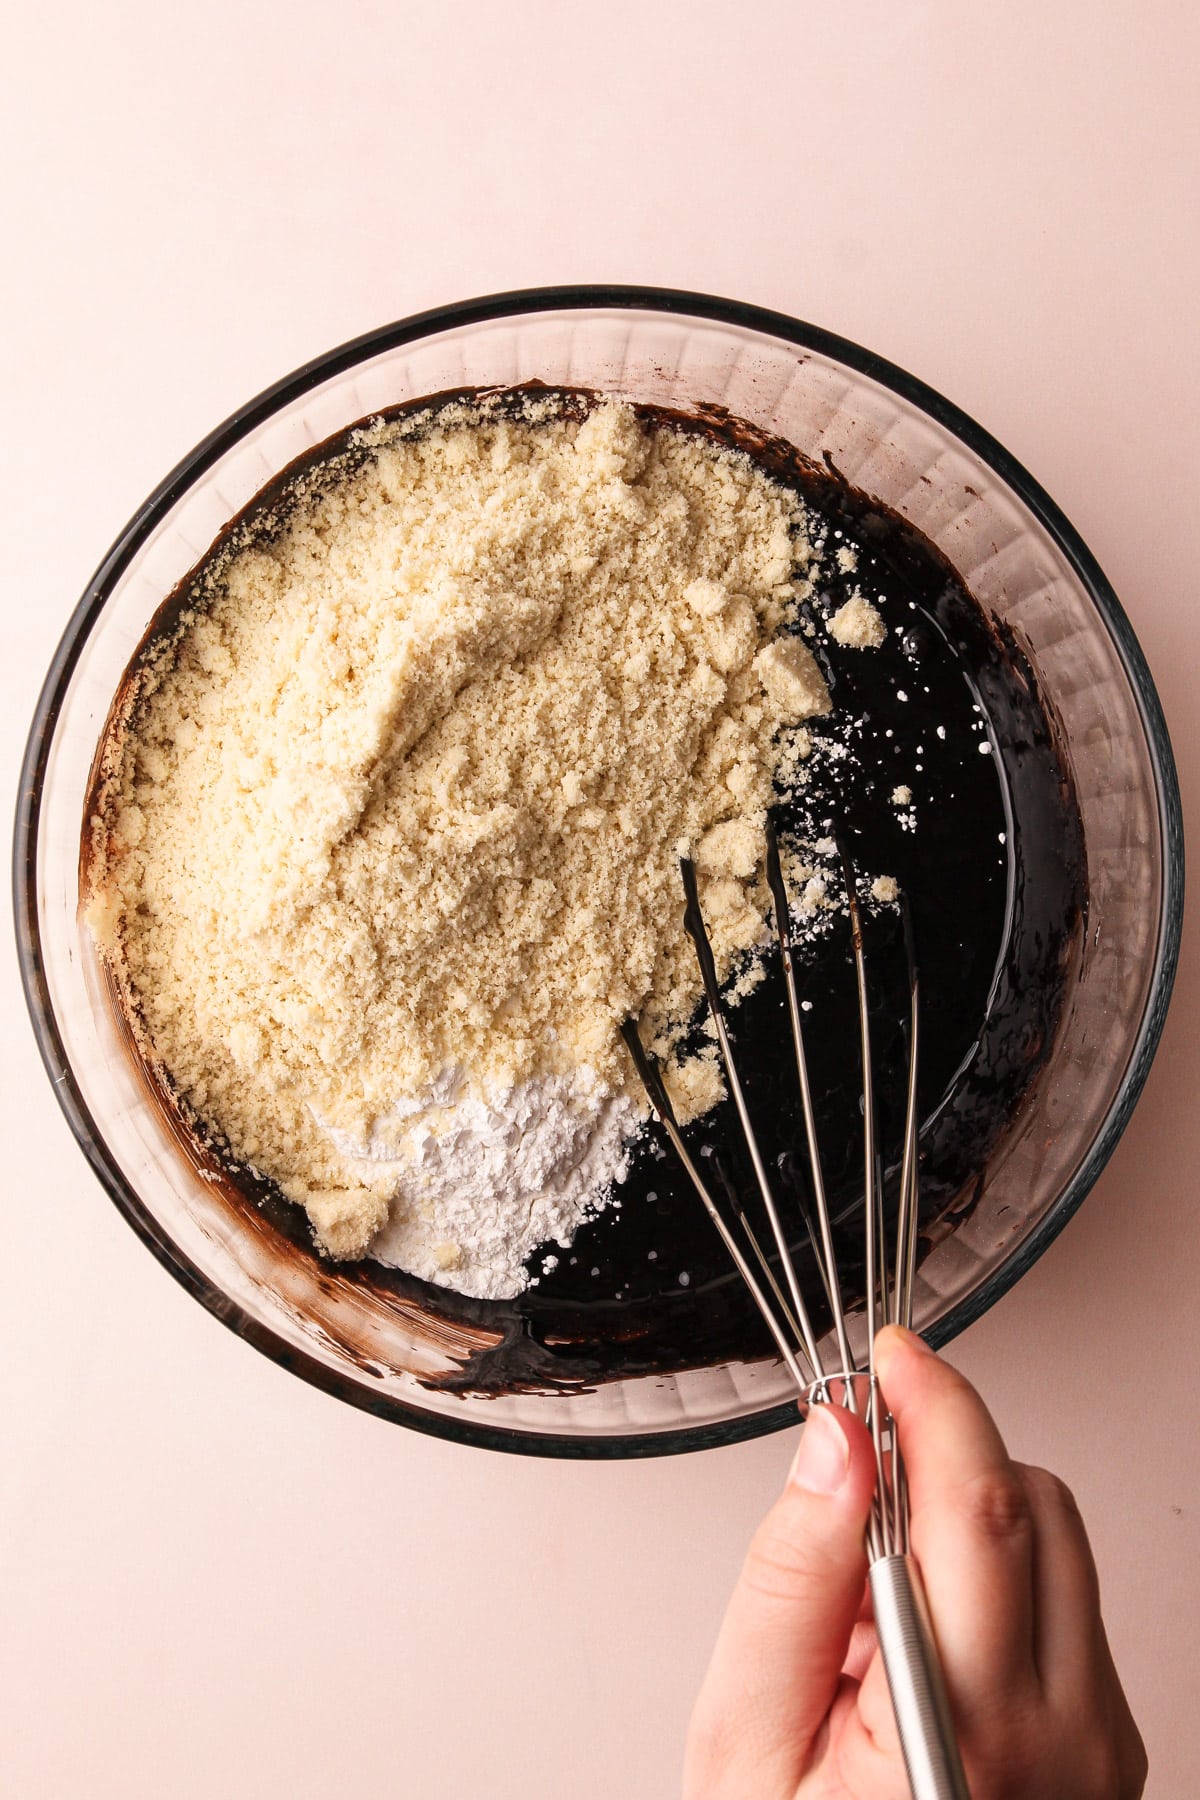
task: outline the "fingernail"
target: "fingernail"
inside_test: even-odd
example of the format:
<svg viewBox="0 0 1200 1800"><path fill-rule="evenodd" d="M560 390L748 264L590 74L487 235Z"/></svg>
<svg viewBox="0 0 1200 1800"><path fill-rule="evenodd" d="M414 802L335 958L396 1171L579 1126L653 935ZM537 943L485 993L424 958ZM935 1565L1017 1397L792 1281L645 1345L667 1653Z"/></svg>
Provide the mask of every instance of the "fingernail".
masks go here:
<svg viewBox="0 0 1200 1800"><path fill-rule="evenodd" d="M932 1352L919 1334L898 1325L890 1325L880 1335L877 1341L877 1362L881 1365L888 1365L894 1350L902 1346L913 1355L932 1356Z"/></svg>
<svg viewBox="0 0 1200 1800"><path fill-rule="evenodd" d="M789 1482L810 1493L830 1495L838 1491L844 1481L849 1465L849 1446L845 1435L832 1416L829 1405L821 1404L811 1410L803 1427L799 1446L789 1474Z"/></svg>

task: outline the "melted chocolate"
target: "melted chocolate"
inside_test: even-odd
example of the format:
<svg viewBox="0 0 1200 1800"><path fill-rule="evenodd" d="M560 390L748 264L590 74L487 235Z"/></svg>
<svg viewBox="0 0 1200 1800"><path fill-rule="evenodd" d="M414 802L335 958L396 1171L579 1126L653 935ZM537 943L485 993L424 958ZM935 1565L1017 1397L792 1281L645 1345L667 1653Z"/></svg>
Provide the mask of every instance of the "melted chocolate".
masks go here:
<svg viewBox="0 0 1200 1800"><path fill-rule="evenodd" d="M836 713L818 732L835 746L813 754L808 788L777 811L780 828L813 840L838 830L862 875L892 874L910 899L922 979L920 1107L922 1254L972 1207L979 1170L1049 1054L1086 907L1086 870L1079 814L1059 732L1019 642L987 620L945 558L908 522L785 444L715 410L688 416L640 408L649 421L747 451L775 478L796 489L830 531L813 615ZM580 1230L569 1252L550 1245L529 1262L537 1283L512 1302L474 1301L373 1263L319 1265L334 1287L354 1287L376 1315L392 1309L452 1351L453 1373L423 1377L431 1387L463 1392L565 1391L609 1380L772 1354L769 1337L657 1124L646 1129L615 1203ZM840 920L802 955L810 1068L846 1302L861 1299L861 1081L848 927ZM825 1310L797 1199L807 1180L782 973L773 962L764 981L729 1017L740 1071L784 1216L795 1221L794 1256L815 1319ZM867 940L878 1112L888 1210L894 1208L903 1117L907 972L896 909L868 917ZM306 1217L269 1185L223 1163L193 1138L188 1150L236 1207L256 1209L256 1230L275 1236L281 1255L317 1259ZM762 1244L769 1238L732 1107L727 1101L687 1131L692 1148L740 1195ZM220 540L226 548L286 509L298 478L346 450L346 433L283 472ZM841 650L820 623L857 590L880 603L889 634L879 650ZM197 571L163 605L126 680L196 592ZM841 572L834 551L853 547L858 568ZM912 788L912 806L896 807L890 795L898 785ZM155 1088L179 1132L179 1101ZM583 412L595 396L568 394L562 403ZM112 720L128 718L127 696L118 696Z"/></svg>

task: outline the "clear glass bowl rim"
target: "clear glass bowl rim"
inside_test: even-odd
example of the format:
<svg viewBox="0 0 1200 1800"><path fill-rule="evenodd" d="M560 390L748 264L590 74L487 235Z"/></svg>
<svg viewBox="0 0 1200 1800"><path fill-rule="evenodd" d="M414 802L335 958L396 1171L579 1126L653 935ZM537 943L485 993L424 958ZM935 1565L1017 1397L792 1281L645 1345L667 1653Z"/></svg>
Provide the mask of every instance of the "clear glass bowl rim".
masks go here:
<svg viewBox="0 0 1200 1800"><path fill-rule="evenodd" d="M1153 766L1164 863L1154 970L1137 1038L1122 1081L1084 1161L1039 1225L977 1289L942 1318L928 1335L940 1347L977 1319L1025 1273L1066 1225L1102 1172L1132 1115L1160 1041L1177 969L1183 921L1184 853L1181 800L1173 752L1156 688L1131 624L1095 557L1065 515L1031 474L990 434L945 397L895 364L828 330L752 304L680 290L628 285L567 285L509 291L431 309L368 332L303 365L243 405L199 443L154 490L123 529L93 575L60 640L37 703L20 774L13 843L14 918L21 978L41 1058L72 1132L102 1186L141 1240L182 1286L228 1327L282 1366L322 1389L367 1411L442 1438L521 1454L601 1459L664 1455L725 1445L783 1428L796 1420L794 1405L786 1402L737 1419L656 1434L566 1437L456 1421L373 1392L286 1342L215 1287L172 1242L126 1181L81 1095L62 1043L43 970L38 922L37 849L43 778L61 706L78 656L115 583L136 551L187 488L234 443L275 412L327 379L396 346L453 328L534 312L615 308L694 317L772 336L840 362L890 389L945 428L990 467L1049 533L1075 572L1109 633L1137 701Z"/></svg>

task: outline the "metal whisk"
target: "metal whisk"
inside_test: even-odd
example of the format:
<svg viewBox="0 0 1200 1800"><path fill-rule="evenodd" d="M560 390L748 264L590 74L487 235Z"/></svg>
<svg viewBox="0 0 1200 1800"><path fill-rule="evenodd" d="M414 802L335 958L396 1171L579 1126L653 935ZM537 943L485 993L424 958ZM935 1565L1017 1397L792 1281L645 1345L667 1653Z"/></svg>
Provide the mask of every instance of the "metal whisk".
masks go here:
<svg viewBox="0 0 1200 1800"><path fill-rule="evenodd" d="M694 866L686 859L681 866L686 899L685 925L694 943L722 1063L780 1260L786 1292L782 1291L744 1212L734 1204L744 1242L722 1212L684 1142L660 1073L648 1058L632 1020L622 1032L653 1108L766 1324L805 1406L837 1403L863 1418L872 1436L878 1477L866 1536L874 1614L913 1800L969 1800L921 1578L910 1551L907 1488L895 1430L875 1373L875 1334L885 1323L911 1324L918 1212L917 1107L919 984L908 910L903 911L910 989L907 1092L894 1251L889 1259L877 1149L864 945L854 870L844 846L840 846L857 986L862 1068L866 1332L866 1367L856 1368L850 1350L827 1196L824 1184L802 1026L802 1007L792 946L788 897L775 834L768 826L767 867L777 940L783 962L815 1217L801 1201L802 1216L832 1314L837 1366L828 1367L800 1286L779 1210L753 1128L728 1036L713 953L702 915Z"/></svg>

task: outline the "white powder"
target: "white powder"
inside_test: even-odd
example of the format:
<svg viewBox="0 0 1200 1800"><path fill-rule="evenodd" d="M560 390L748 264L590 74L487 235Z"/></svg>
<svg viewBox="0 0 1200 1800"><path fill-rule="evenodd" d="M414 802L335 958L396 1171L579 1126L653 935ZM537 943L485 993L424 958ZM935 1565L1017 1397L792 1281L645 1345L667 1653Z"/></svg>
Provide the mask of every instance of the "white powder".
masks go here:
<svg viewBox="0 0 1200 1800"><path fill-rule="evenodd" d="M444 1076L420 1097L405 1099L357 1140L319 1120L341 1156L361 1163L363 1180L386 1169L396 1186L389 1220L372 1240L368 1253L375 1259L469 1296L488 1299L512 1298L529 1284L524 1262L539 1245L553 1242L566 1248L585 1219L612 1202L612 1189L624 1179L640 1121L635 1105L583 1067L568 1075L533 1078L486 1102L468 1094L462 1073Z"/></svg>

